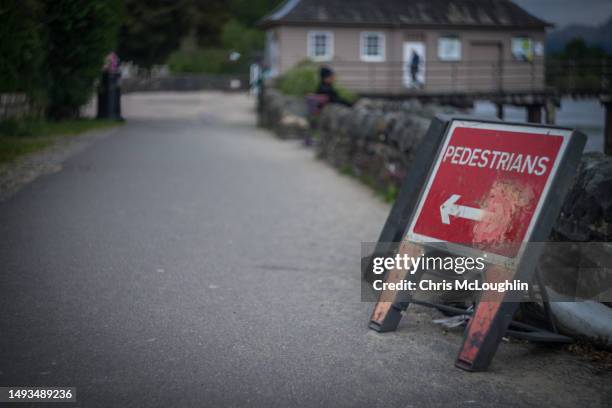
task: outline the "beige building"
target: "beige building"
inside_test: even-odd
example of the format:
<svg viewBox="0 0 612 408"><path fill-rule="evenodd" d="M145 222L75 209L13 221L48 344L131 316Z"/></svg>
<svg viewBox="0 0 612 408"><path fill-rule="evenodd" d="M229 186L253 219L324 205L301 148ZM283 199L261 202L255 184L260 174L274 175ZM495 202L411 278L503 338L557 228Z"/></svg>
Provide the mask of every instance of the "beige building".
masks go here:
<svg viewBox="0 0 612 408"><path fill-rule="evenodd" d="M426 93L430 94L522 92L536 91L544 89L544 49L545 31L550 24L532 15L508 0L288 0L260 22L260 27L266 31L266 45L265 62L273 76L281 74L299 62L308 59L333 68L337 73L338 81L353 90L367 94Z"/></svg>

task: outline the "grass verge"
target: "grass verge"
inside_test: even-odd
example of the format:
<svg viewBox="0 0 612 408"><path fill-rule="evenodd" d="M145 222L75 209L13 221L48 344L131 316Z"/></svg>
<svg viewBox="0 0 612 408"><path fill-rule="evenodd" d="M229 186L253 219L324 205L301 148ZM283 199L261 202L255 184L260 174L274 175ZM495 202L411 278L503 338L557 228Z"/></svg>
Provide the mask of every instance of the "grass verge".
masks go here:
<svg viewBox="0 0 612 408"><path fill-rule="evenodd" d="M21 156L38 151L42 150L52 145L60 139L77 135L90 130L106 128L115 126L121 123L116 121L100 119L78 119L54 122L37 119L26 119L18 120L11 119L0 122L0 165L8 163Z"/></svg>
<svg viewBox="0 0 612 408"><path fill-rule="evenodd" d="M350 165L345 164L338 169L341 174L357 179L368 186L374 190L375 194L383 200L388 203L393 203L396 199L399 192L399 188L395 185L391 183L386 184L384 187L377 183L375 180L368 176L364 175L358 176Z"/></svg>

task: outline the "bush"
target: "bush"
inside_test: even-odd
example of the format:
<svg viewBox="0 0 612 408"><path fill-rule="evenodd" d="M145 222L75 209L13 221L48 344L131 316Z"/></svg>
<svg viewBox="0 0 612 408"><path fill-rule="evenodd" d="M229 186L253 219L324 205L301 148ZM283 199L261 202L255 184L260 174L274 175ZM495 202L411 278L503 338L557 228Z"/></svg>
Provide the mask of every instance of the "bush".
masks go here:
<svg viewBox="0 0 612 408"><path fill-rule="evenodd" d="M315 92L317 88L319 80L319 68L314 64L308 61L303 61L290 69L278 78L277 83L279 90L283 93L289 95L303 96L309 93Z"/></svg>
<svg viewBox="0 0 612 408"><path fill-rule="evenodd" d="M319 83L319 73L320 67L310 61L306 60L297 64L278 78L277 85L281 92L288 95L303 96L316 91ZM336 90L341 97L346 100L352 102L357 99L356 95L340 85L335 85Z"/></svg>
<svg viewBox="0 0 612 408"><path fill-rule="evenodd" d="M96 80L99 76L105 55L114 47L119 23L122 0L7 0L0 5L0 14L2 21L0 30L0 92L25 92L33 105L31 111L40 112L45 102L48 116L55 118L77 117L80 107L89 100Z"/></svg>
<svg viewBox="0 0 612 408"><path fill-rule="evenodd" d="M229 58L230 51L224 49L214 48L204 48L206 49L178 50L172 53L167 62L170 72L178 74L187 73L231 74L247 72L249 66L245 66L246 61L243 57L238 61L230 61Z"/></svg>
<svg viewBox="0 0 612 408"><path fill-rule="evenodd" d="M121 0L54 0L46 2L47 57L45 66L47 73L48 116L55 119L77 117L81 106L87 102L91 96L95 82L99 78L105 57L115 46L121 11Z"/></svg>
<svg viewBox="0 0 612 408"><path fill-rule="evenodd" d="M187 42L183 41L180 48L170 54L166 62L171 72L177 74L188 73L231 74L248 72L250 58L255 51L263 47L263 33L259 30L251 29L246 27L236 20L232 19L225 23L221 30L221 47L198 48L198 43L194 37ZM233 52L237 52L241 55L237 61L231 61L229 55Z"/></svg>
<svg viewBox="0 0 612 408"><path fill-rule="evenodd" d="M42 70L43 61L45 56L43 32L40 21L42 6L37 0L4 0L0 6L0 14L2 21L0 25L0 93L25 92L31 101L43 103L45 94L41 91L43 81Z"/></svg>
<svg viewBox="0 0 612 408"><path fill-rule="evenodd" d="M179 50L172 53L169 58L167 64L172 73L217 73L221 72L228 59L228 54L225 50L213 48L206 49L184 50Z"/></svg>

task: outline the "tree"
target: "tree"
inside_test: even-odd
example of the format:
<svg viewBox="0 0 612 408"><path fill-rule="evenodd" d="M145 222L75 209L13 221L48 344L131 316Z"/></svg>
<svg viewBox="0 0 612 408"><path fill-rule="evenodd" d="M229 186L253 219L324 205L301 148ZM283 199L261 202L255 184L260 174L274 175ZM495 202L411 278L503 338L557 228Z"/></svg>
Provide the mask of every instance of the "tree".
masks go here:
<svg viewBox="0 0 612 408"><path fill-rule="evenodd" d="M125 0L126 17L120 33L119 48L119 56L126 61L132 61L138 65L145 67L165 63L171 53L179 49L185 53L194 53L198 48L217 49L228 42L227 37L231 37L232 49L237 44L242 50L253 47L250 43L262 47L262 34L254 29L255 23L283 0Z"/></svg>
<svg viewBox="0 0 612 408"><path fill-rule="evenodd" d="M79 108L90 99L95 81L99 78L105 55L112 50L116 42L121 13L121 0L47 0L45 10L47 38L46 79L46 89L49 102L47 109L48 116L54 119L68 118L78 116Z"/></svg>
<svg viewBox="0 0 612 408"><path fill-rule="evenodd" d="M171 52L179 47L181 38L184 34L184 28L180 21L182 1L155 0L125 0L125 19L120 31L118 52L121 59L127 61L131 61L143 67L149 67L155 64L163 63Z"/></svg>
<svg viewBox="0 0 612 408"><path fill-rule="evenodd" d="M580 38L574 38L566 44L564 50L559 55L560 58L567 60L571 60L579 62L597 62L606 57L605 51L599 45L591 46L587 45L584 39Z"/></svg>
<svg viewBox="0 0 612 408"><path fill-rule="evenodd" d="M248 54L254 50L263 48L264 40L263 32L259 30L251 28L248 28L236 20L232 19L227 22L223 27L221 33L221 41L224 48L228 50L236 51L242 54Z"/></svg>
<svg viewBox="0 0 612 408"><path fill-rule="evenodd" d="M44 47L44 31L40 18L43 6L36 0L5 0L0 5L0 93L7 92L24 92L30 97L30 101L36 104L42 103L44 99L44 94L41 90L43 80L41 71L45 56Z"/></svg>
<svg viewBox="0 0 612 408"><path fill-rule="evenodd" d="M229 4L231 16L242 24L248 27L254 27L257 22L265 15L271 11L280 4L284 0L230 0Z"/></svg>
<svg viewBox="0 0 612 408"><path fill-rule="evenodd" d="M169 55L180 47L182 40L187 38L196 46L209 46L218 44L221 27L229 18L226 0L126 0L125 7L125 20L120 32L119 47L119 56L126 61L130 61L147 68L153 65L165 63Z"/></svg>

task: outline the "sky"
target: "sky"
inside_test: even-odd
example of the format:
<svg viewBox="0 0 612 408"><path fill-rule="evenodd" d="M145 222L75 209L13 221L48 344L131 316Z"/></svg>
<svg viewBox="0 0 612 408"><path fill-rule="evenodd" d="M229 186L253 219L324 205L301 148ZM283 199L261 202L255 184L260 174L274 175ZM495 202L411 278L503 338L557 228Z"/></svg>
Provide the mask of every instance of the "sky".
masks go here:
<svg viewBox="0 0 612 408"><path fill-rule="evenodd" d="M557 29L571 24L600 25L609 19L612 15L612 0L512 0L517 4L526 10L538 17L555 24Z"/></svg>

